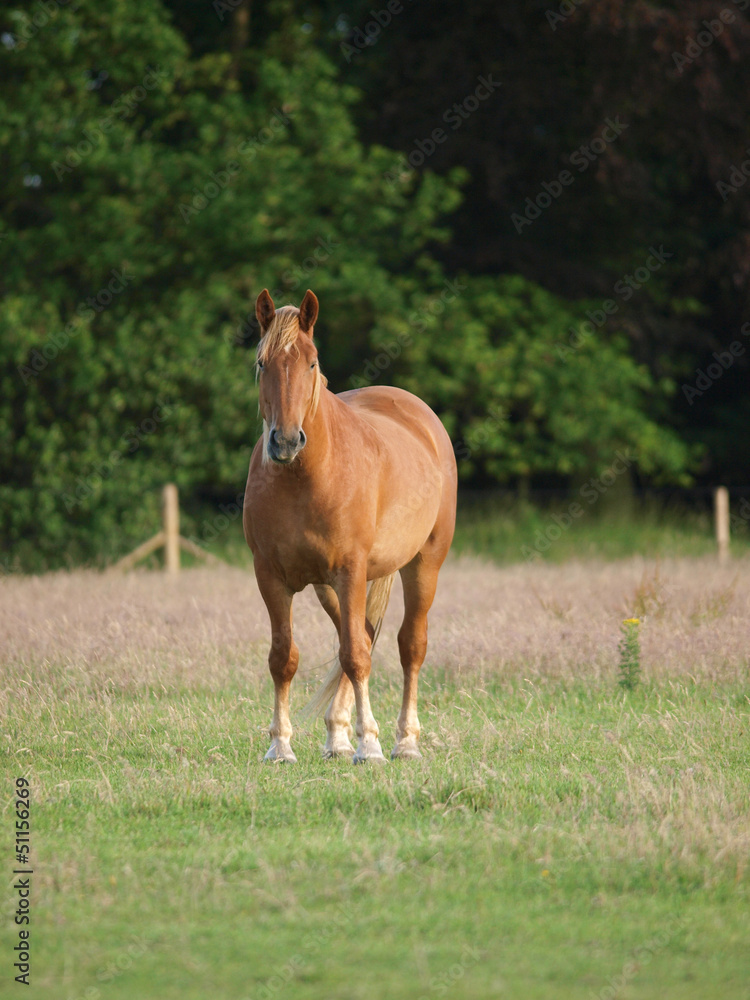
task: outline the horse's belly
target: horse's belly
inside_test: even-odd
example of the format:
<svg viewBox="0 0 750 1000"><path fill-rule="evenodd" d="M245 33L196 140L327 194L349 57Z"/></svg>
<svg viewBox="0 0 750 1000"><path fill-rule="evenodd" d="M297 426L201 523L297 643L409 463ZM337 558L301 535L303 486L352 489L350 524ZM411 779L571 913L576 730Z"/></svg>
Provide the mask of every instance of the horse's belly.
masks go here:
<svg viewBox="0 0 750 1000"><path fill-rule="evenodd" d="M414 544L397 549L391 544L380 548L374 547L369 554L367 568L367 579L372 580L391 575L410 562L417 554L424 543L423 540L422 545Z"/></svg>
<svg viewBox="0 0 750 1000"><path fill-rule="evenodd" d="M429 471L417 478L408 477L408 485L402 481L379 516L375 539L368 557L368 579L374 579L393 573L412 560L425 544L436 523L439 511L442 492L442 481L436 478L437 469L434 474Z"/></svg>

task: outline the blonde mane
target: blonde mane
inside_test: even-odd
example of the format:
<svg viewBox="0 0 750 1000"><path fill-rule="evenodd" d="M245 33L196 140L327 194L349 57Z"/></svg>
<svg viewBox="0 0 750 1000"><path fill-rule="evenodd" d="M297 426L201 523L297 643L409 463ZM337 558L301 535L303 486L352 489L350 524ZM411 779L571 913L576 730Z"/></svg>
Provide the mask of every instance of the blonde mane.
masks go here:
<svg viewBox="0 0 750 1000"><path fill-rule="evenodd" d="M273 319L259 343L256 358L256 381L259 373L258 364L265 364L283 350L296 349L297 340L301 332L299 324L299 309L293 306L284 306L277 310ZM311 418L315 416L319 405L321 386L327 386L327 380L317 363L316 368L317 375L308 412ZM267 442L268 429L264 420L264 443L262 457L262 464L268 463Z"/></svg>
<svg viewBox="0 0 750 1000"><path fill-rule="evenodd" d="M259 343L256 360L264 364L282 350L290 347L295 344L301 331L299 325L299 309L293 306L285 306L277 310L274 317Z"/></svg>

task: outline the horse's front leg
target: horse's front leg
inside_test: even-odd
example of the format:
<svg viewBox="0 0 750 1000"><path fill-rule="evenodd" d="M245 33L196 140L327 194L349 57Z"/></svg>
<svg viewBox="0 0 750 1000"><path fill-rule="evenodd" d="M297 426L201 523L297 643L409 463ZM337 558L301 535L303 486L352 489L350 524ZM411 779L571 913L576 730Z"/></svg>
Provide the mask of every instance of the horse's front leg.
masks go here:
<svg viewBox="0 0 750 1000"><path fill-rule="evenodd" d="M341 613L341 633L340 660L342 669L351 682L354 691L356 710L356 730L358 745L353 757L353 763L361 763L367 760L381 762L385 761L378 737L379 729L371 709L369 695L369 679L371 667L371 640L366 627L367 582L365 564L358 567L341 571L335 589L338 595Z"/></svg>
<svg viewBox="0 0 750 1000"><path fill-rule="evenodd" d="M327 732L327 737L323 753L324 758L351 756L356 752L350 742L354 733L351 724L351 712L355 701L353 688L347 675L342 671L336 691L325 713L325 721ZM341 616L338 598L333 588L327 585L315 585L314 589L322 606L333 622L340 642L341 638Z"/></svg>
<svg viewBox="0 0 750 1000"><path fill-rule="evenodd" d="M290 744L292 732L289 710L289 690L299 662L299 653L292 634L292 594L285 585L256 562L255 571L260 590L270 617L272 633L268 662L275 689L274 712L269 731L271 745L264 759L268 761L297 762Z"/></svg>

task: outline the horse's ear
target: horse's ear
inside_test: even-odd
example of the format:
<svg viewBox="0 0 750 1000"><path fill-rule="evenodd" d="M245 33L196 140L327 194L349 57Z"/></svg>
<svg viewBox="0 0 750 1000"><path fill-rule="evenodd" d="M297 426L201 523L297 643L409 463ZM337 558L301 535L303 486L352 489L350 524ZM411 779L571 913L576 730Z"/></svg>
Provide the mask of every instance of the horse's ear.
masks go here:
<svg viewBox="0 0 750 1000"><path fill-rule="evenodd" d="M306 333L312 329L317 319L319 308L319 304L317 298L313 292L308 289L300 306L299 315L299 325L301 330Z"/></svg>
<svg viewBox="0 0 750 1000"><path fill-rule="evenodd" d="M275 317L275 309L273 301L267 289L264 289L257 298L256 303L256 315L262 331L266 331Z"/></svg>

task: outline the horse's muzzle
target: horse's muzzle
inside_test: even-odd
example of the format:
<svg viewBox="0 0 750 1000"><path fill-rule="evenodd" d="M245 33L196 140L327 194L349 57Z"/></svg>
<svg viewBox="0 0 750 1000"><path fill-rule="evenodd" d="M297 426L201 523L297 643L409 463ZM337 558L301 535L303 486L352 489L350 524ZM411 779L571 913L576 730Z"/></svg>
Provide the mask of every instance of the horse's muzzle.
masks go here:
<svg viewBox="0 0 750 1000"><path fill-rule="evenodd" d="M268 454L272 461L282 465L290 464L304 447L306 443L306 436L301 427L297 432L287 435L281 435L275 428L270 431L268 439Z"/></svg>

